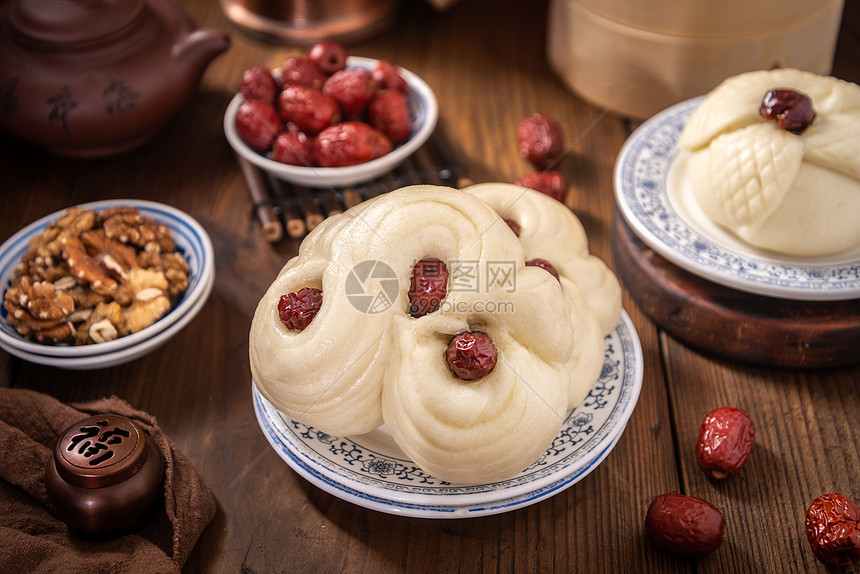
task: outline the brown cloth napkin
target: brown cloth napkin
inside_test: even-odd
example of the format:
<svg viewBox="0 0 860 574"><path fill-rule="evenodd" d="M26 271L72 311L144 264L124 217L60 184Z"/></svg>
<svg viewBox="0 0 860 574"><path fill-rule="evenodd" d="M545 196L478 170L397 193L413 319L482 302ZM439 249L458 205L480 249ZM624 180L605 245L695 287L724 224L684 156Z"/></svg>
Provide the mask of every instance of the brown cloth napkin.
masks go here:
<svg viewBox="0 0 860 574"><path fill-rule="evenodd" d="M133 408L123 400L113 397L92 402L66 405L47 395L23 389L0 389L0 505L0 572L17 574L49 572L76 573L122 573L127 572L178 573L201 534L214 517L216 510L215 498L202 476L163 433L151 415ZM60 433L77 421L93 414L118 414L134 420L146 431L163 454L165 463L164 506L149 523L137 531L111 540L98 541L74 534L51 512L44 481L44 470Z"/></svg>

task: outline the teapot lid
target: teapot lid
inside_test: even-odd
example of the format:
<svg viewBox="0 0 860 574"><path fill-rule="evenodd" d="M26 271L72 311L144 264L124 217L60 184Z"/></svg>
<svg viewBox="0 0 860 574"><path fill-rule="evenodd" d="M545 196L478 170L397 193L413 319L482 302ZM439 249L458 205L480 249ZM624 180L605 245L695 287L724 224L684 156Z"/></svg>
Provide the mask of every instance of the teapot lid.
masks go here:
<svg viewBox="0 0 860 574"><path fill-rule="evenodd" d="M35 40L58 44L69 44L85 42L100 39L123 29L133 22L141 13L143 6L143 0L17 0L9 9L10 25L20 33Z"/></svg>

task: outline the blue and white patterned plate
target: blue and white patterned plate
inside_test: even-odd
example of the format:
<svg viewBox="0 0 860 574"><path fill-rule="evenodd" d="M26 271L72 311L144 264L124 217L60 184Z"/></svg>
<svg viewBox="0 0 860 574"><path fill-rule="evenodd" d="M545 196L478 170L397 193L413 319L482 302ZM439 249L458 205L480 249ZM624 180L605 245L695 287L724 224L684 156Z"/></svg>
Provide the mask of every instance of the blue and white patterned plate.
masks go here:
<svg viewBox="0 0 860 574"><path fill-rule="evenodd" d="M335 437L291 419L281 413L253 387L254 408L261 429L274 450L300 475L318 487L335 496L364 507L397 515L431 518L461 518L501 513L530 505L557 494L582 479L601 463L618 441L637 403L643 379L643 357L638 335L625 312L615 331L606 337L604 366L600 377L583 403L570 413L552 445L540 459L513 478L492 484L461 486L441 481L427 474L402 454L386 429L382 427L364 435L353 437Z"/></svg>
<svg viewBox="0 0 860 574"><path fill-rule="evenodd" d="M785 299L826 301L854 299L860 297L860 248L832 256L803 258L782 256L751 247L709 220L692 197L692 191L683 176L686 154L679 149L678 144L684 126L703 98L699 97L682 102L659 113L641 125L626 141L616 161L614 184L617 204L620 212L633 231L650 247L677 266L707 280L746 292Z"/></svg>
<svg viewBox="0 0 860 574"><path fill-rule="evenodd" d="M182 297L166 315L145 329L109 342L80 346L43 344L23 338L6 319L8 312L0 305L0 347L10 353L31 362L72 369L100 368L125 362L161 344L182 328L200 309L211 292L214 282L215 267L213 249L210 238L202 226L191 216L171 206L155 202L133 199L118 199L86 203L78 207L100 211L112 206L136 206L141 214L167 226L170 230L177 251L182 255L189 267L188 287ZM15 269L26 251L30 240L41 233L49 223L54 222L66 209L41 218L17 232L0 246L0 291L4 294L10 288Z"/></svg>

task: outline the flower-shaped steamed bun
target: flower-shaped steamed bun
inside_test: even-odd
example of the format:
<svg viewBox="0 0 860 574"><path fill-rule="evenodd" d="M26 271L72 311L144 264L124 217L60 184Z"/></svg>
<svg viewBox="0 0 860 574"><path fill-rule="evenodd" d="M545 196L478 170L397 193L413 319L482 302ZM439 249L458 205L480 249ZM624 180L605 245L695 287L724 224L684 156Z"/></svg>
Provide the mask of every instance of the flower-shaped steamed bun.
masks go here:
<svg viewBox="0 0 860 574"><path fill-rule="evenodd" d="M557 201L541 193L510 184L488 183L470 186L462 190L482 199L506 220L515 222L519 228L519 237L526 261L541 259L551 262L558 272L564 296L573 313L572 319L576 344L567 366L572 375L569 391L569 409L573 408L580 403L598 377L603 365L604 338L616 327L621 313L621 287L616 277L601 259L589 253L586 233L581 223L571 211Z"/></svg>
<svg viewBox="0 0 860 574"><path fill-rule="evenodd" d="M522 244L491 206L471 193L435 186L413 186L391 192L327 220L310 234L261 299L250 330L250 360L253 377L261 393L285 414L333 435L363 434L384 423L403 452L430 474L455 483L483 483L511 477L533 463L552 442L568 412L572 384L574 356L591 355L602 363L603 348L580 350L579 321L599 323L585 296L571 297L567 292L578 287L537 267L527 266ZM443 299L436 310L412 316L409 297L416 262L429 258L444 262L449 274ZM461 379L451 366L449 344L466 332L488 339L497 355L495 365L472 380ZM281 322L278 306L282 296L309 287L322 290L322 305L304 330L289 329ZM588 369L586 387L597 377Z"/></svg>
<svg viewBox="0 0 860 574"><path fill-rule="evenodd" d="M693 114L682 132L679 147L690 155L685 172L697 202L708 217L753 246L793 255L808 256L832 254L860 245L860 86L837 79L792 69L778 69L745 73L728 79L709 93ZM758 112L766 93L776 89L797 91L811 99L815 117L805 130L795 133L779 127L776 122L763 119Z"/></svg>

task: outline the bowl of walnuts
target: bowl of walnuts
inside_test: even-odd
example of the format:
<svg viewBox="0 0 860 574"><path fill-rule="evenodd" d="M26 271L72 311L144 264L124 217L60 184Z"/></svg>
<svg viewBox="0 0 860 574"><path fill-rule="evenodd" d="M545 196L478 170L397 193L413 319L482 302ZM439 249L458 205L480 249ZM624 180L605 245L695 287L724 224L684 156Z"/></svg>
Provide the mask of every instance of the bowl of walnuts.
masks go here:
<svg viewBox="0 0 860 574"><path fill-rule="evenodd" d="M243 72L241 85L225 111L224 130L228 142L240 156L277 179L298 185L316 188L352 186L370 181L392 170L422 146L433 132L438 118L438 105L432 89L418 76L386 61L348 55L336 42L326 41L314 45L303 55L286 58L283 65L273 70L254 65Z"/></svg>
<svg viewBox="0 0 860 574"><path fill-rule="evenodd" d="M0 282L4 301L0 311L0 348L30 362L71 369L101 368L126 363L160 346L184 327L203 307L214 285L214 257L210 238L198 222L180 210L164 204L139 200L108 200L74 206L43 217L14 234L0 246Z"/></svg>

